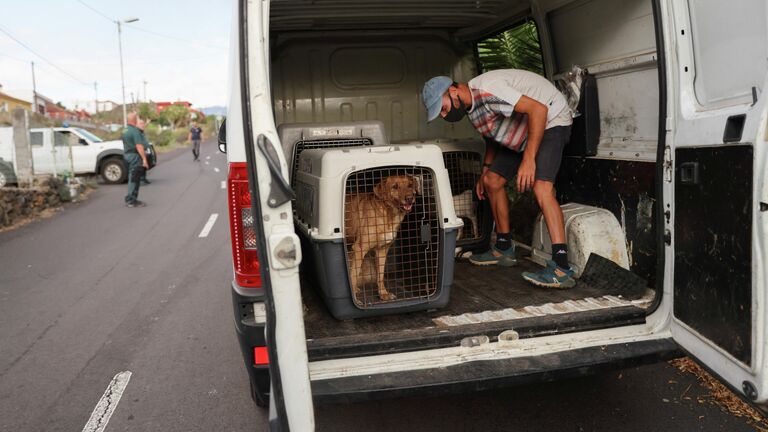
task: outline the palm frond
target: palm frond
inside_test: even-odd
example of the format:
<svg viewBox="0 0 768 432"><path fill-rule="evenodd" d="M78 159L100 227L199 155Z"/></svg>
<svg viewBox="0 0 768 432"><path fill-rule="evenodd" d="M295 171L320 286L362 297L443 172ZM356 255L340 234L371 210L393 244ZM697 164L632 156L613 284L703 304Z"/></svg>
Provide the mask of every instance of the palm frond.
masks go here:
<svg viewBox="0 0 768 432"><path fill-rule="evenodd" d="M499 69L522 69L540 74L544 73L543 61L535 23L530 21L492 37L480 41L477 47L479 59L481 64L482 72Z"/></svg>

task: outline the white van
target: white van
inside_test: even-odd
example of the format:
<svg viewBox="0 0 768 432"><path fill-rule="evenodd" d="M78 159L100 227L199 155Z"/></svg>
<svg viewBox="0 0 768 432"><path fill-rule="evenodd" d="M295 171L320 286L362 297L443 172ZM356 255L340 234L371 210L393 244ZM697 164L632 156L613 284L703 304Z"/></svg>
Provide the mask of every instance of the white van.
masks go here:
<svg viewBox="0 0 768 432"><path fill-rule="evenodd" d="M665 359L687 351L732 389L763 410L768 409L767 278L768 216L766 81L768 42L765 0L745 0L735 4L717 1L628 0L330 1L239 1L233 27L230 101L225 140L229 163L229 211L232 239L234 276L231 286L236 326L255 402L270 406L271 425L278 430L311 430L314 424L313 400L347 401L414 394L485 389ZM536 22L546 76L554 81L577 65L587 69L596 83L599 138L593 145L574 149L564 159L556 186L561 203L576 203L610 211L625 233L628 270L600 270L593 279L566 291L548 291L518 283L520 272L535 265L524 259L519 266L482 272L457 260L450 303L445 309L343 321L333 319L317 297L313 273L302 262L302 249L293 218L291 175L296 161L278 132L281 125L304 126L306 136L342 133L339 124L379 121L390 146L479 138L468 123L427 122L419 90L432 75L449 75L463 82L484 71L478 43L528 20ZM536 212L516 219L518 243L531 244ZM608 295L640 282L646 290L629 299ZM343 265L329 271L347 272Z"/></svg>

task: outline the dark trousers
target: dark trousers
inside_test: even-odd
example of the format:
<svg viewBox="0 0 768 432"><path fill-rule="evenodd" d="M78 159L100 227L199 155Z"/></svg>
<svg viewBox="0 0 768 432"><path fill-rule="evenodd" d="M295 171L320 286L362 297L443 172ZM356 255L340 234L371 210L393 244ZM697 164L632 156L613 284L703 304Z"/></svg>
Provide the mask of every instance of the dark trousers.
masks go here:
<svg viewBox="0 0 768 432"><path fill-rule="evenodd" d="M192 142L193 144L192 151L195 159L198 159L200 151L200 146L201 140L197 139L193 139Z"/></svg>
<svg viewBox="0 0 768 432"><path fill-rule="evenodd" d="M141 178L145 170L143 166L141 157L135 153L128 153L124 155L124 159L128 168L128 192L125 198L125 203L135 203L138 199L139 187Z"/></svg>

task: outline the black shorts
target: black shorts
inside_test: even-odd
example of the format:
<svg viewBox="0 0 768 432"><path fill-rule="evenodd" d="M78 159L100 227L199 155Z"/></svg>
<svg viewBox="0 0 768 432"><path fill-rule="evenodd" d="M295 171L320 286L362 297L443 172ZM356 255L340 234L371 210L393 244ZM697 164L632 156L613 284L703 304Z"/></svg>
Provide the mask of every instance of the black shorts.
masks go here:
<svg viewBox="0 0 768 432"><path fill-rule="evenodd" d="M563 148L569 142L571 126L557 126L545 130L543 137L536 155L536 168L535 179L554 183L562 160ZM505 178L508 181L514 180L522 160L523 153L516 152L498 144L497 153L489 169Z"/></svg>

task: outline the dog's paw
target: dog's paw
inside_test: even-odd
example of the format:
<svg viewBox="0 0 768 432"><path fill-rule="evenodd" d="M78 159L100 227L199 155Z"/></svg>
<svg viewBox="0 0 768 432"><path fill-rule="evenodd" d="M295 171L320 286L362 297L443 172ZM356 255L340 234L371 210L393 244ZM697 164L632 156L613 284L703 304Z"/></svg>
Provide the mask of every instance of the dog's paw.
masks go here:
<svg viewBox="0 0 768 432"><path fill-rule="evenodd" d="M388 291L382 291L384 292L379 291L379 296L382 301L387 301L396 300L397 298L396 296Z"/></svg>

